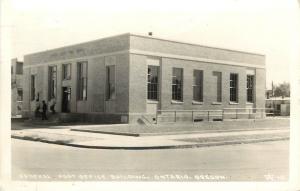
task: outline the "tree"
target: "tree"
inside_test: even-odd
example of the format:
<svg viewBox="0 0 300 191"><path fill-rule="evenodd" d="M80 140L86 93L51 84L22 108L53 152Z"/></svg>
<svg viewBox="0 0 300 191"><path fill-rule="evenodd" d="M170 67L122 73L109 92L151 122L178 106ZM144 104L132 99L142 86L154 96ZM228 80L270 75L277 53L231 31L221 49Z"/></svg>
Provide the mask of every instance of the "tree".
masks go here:
<svg viewBox="0 0 300 191"><path fill-rule="evenodd" d="M279 97L281 96L282 98L286 97L290 97L290 84L286 82L283 82L283 83L276 85L274 89L274 95L275 97Z"/></svg>

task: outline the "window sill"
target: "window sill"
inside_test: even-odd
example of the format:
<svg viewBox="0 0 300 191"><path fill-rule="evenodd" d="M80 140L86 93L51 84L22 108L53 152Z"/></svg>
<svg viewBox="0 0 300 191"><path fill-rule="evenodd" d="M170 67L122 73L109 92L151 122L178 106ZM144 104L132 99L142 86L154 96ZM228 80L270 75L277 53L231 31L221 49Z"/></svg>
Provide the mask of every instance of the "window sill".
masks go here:
<svg viewBox="0 0 300 191"><path fill-rule="evenodd" d="M156 104L160 101L156 100L147 100L147 103L150 104Z"/></svg>
<svg viewBox="0 0 300 191"><path fill-rule="evenodd" d="M255 103L251 102L246 102L247 105L253 105Z"/></svg>
<svg viewBox="0 0 300 191"><path fill-rule="evenodd" d="M238 105L240 103L236 102L229 102L230 105Z"/></svg>
<svg viewBox="0 0 300 191"><path fill-rule="evenodd" d="M177 101L173 100L172 99L171 104L176 104L181 105L185 102L181 101Z"/></svg>
<svg viewBox="0 0 300 191"><path fill-rule="evenodd" d="M203 102L196 101L192 101L192 104L195 105L203 105Z"/></svg>
<svg viewBox="0 0 300 191"><path fill-rule="evenodd" d="M215 105L222 105L222 102L213 102L210 104Z"/></svg>

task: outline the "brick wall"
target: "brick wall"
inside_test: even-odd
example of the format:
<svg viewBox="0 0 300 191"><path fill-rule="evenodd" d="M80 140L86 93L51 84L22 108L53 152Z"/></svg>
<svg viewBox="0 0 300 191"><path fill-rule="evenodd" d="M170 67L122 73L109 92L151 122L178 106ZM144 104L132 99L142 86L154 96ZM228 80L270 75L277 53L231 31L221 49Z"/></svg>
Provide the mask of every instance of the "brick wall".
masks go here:
<svg viewBox="0 0 300 191"><path fill-rule="evenodd" d="M246 108L246 73L247 67L237 66L232 66L208 63L166 58L162 58L161 67L161 89L160 108L163 110L181 110L185 109L192 110L220 109L225 108ZM146 112L147 88L146 90L147 74L146 56L140 55L132 55L130 57L130 102L130 112L138 112L142 113ZM172 67L183 68L183 103L172 103ZM256 81L255 88L256 86L255 97L256 103L253 107L264 107L265 72L265 69L256 69ZM193 103L193 70L203 70L203 104L197 104ZM230 103L229 89L230 73L238 73L238 104L233 104ZM214 70L222 73L222 104L215 104L216 100L216 90L217 86L216 83L211 83L215 80L213 74Z"/></svg>
<svg viewBox="0 0 300 191"><path fill-rule="evenodd" d="M262 55L256 54L237 51L232 50L222 49L191 44L185 43L180 43L172 41L143 36L135 35L130 35L130 48L145 51L160 53L170 54L186 56L202 58L230 61L241 63L244 63L256 65L265 66L265 57Z"/></svg>
<svg viewBox="0 0 300 191"><path fill-rule="evenodd" d="M258 108L265 108L265 100L266 80L266 73L265 69L256 69L256 74L255 87L256 85L255 93L256 97L255 98L256 102L255 107Z"/></svg>
<svg viewBox="0 0 300 191"><path fill-rule="evenodd" d="M147 71L146 56L130 54L130 64L129 69L130 67L129 76L129 111L132 113L145 113L146 111L147 90Z"/></svg>
<svg viewBox="0 0 300 191"><path fill-rule="evenodd" d="M57 88L56 111L61 112L62 96L62 86L71 86L71 112L83 113L98 112L106 112L105 107L105 94L106 70L105 65L112 64L116 65L116 99L113 101L115 106L113 113L128 113L128 106L129 92L128 84L129 78L128 76L129 54L118 54L120 55L109 56L103 57L105 56L94 57L86 59L75 60L67 61L69 62L60 61L49 64L39 65L27 68L24 69L25 79L24 92L25 110L34 111L35 106L35 102L30 100L30 78L31 74L36 74L36 90L40 95L40 101L44 100L48 101L48 70L49 66L57 66ZM77 65L78 61L88 61L88 71L87 94L87 100L77 100ZM62 80L62 64L71 64L71 80ZM111 63L105 58L114 58L115 62Z"/></svg>

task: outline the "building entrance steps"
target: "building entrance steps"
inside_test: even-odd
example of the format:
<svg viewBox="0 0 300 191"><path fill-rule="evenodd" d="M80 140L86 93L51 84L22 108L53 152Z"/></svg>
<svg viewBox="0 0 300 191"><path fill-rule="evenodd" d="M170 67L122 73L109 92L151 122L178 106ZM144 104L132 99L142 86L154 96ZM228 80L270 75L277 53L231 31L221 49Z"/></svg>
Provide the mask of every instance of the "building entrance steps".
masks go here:
<svg viewBox="0 0 300 191"><path fill-rule="evenodd" d="M40 112L36 117L33 117L28 119L24 121L24 123L29 125L31 124L48 125L54 125L59 123L60 121L60 115L57 113L53 114L51 113L47 113L47 120L42 120L41 115L41 114Z"/></svg>

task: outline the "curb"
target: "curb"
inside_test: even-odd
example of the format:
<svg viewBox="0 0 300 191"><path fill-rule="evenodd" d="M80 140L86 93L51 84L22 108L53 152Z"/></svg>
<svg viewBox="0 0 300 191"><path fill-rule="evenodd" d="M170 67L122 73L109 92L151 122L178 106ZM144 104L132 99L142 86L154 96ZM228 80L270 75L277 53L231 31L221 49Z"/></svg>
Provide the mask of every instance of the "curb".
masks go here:
<svg viewBox="0 0 300 191"><path fill-rule="evenodd" d="M64 143L55 141L51 141L43 139L36 139L25 137L13 135L11 135L11 138L30 141L34 141L46 143L50 144L54 144L68 146L80 148L99 149L123 150L144 150L165 149L171 149L192 148L197 148L204 147L217 146L230 145L245 144L263 142L276 141L289 140L289 137L281 137L265 139L251 139L240 141L232 141L216 142L200 143L194 144L176 145L156 146L144 146L138 147L132 146L134 147L126 146L128 147L122 146L93 146L76 144L68 143Z"/></svg>
<svg viewBox="0 0 300 191"><path fill-rule="evenodd" d="M94 133L107 134L118 135L129 136L133 136L135 137L144 136L138 133L131 133L119 132L103 131L90 130L86 129L70 129L71 131L86 132Z"/></svg>

